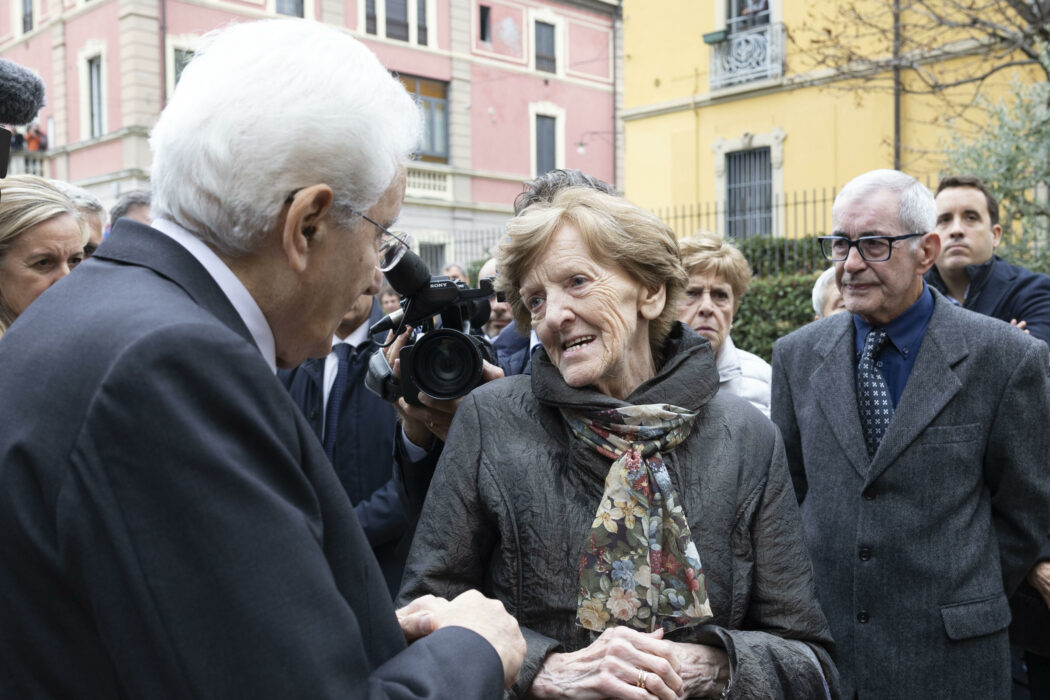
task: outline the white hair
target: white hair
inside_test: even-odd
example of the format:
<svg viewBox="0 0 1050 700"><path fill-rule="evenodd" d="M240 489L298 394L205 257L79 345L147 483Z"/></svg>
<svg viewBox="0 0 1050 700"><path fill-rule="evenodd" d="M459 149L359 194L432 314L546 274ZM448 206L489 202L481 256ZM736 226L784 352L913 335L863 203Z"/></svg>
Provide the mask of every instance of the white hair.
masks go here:
<svg viewBox="0 0 1050 700"><path fill-rule="evenodd" d="M913 177L902 172L888 169L878 169L859 175L846 184L835 198L832 213L833 223L837 221L837 212L840 206L871 196L880 191L890 191L899 197L900 205L898 215L898 224L904 234L915 233L929 233L936 229L936 201L930 190ZM911 239L912 247L916 248L920 245L922 238Z"/></svg>
<svg viewBox="0 0 1050 700"><path fill-rule="evenodd" d="M815 314L818 319L824 316L823 310L827 299L828 289L834 282L835 269L834 266L827 269L819 276L814 284L812 292L812 303Z"/></svg>
<svg viewBox="0 0 1050 700"><path fill-rule="evenodd" d="M205 36L204 47L185 69L171 99L152 132L152 217L172 220L224 253L235 256L251 251L274 225L287 198L295 191L321 182L334 190L335 212L346 226L378 201L419 144L423 121L420 110L398 80L385 69L371 51L344 31L303 19L281 19L236 24Z"/></svg>

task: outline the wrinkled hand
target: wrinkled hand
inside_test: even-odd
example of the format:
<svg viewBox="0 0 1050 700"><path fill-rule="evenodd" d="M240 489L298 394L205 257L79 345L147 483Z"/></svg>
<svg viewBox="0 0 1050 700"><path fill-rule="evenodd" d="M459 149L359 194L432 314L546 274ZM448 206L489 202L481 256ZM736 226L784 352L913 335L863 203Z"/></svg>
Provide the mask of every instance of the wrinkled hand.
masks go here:
<svg viewBox="0 0 1050 700"><path fill-rule="evenodd" d="M1011 319L1010 323L1014 326L1021 330L1025 331L1025 332L1031 334L1027 327L1026 321L1023 320L1019 321L1016 319Z"/></svg>
<svg viewBox="0 0 1050 700"><path fill-rule="evenodd" d="M718 698L729 680L729 658L724 649L701 644L676 643L674 649L679 668L682 669L683 687L680 697L695 697Z"/></svg>
<svg viewBox="0 0 1050 700"><path fill-rule="evenodd" d="M401 418L406 437L417 445L429 448L433 442L433 436L442 441L446 439L450 424L462 399L446 400L438 400L421 393L417 396L424 406L416 406L408 403L401 397L395 406ZM400 364L399 355L410 335L412 329L407 329L399 336L383 351L395 377L400 381ZM504 376L503 370L487 362L483 362L482 377L484 383Z"/></svg>
<svg viewBox="0 0 1050 700"><path fill-rule="evenodd" d="M676 643L662 639L662 630L647 634L622 626L607 629L590 645L576 652L552 654L547 658L533 682L529 693L536 698L573 698L577 700L598 700L606 698L648 700L654 696L663 700L678 700L683 687L678 657L675 651ZM638 686L641 671L645 673L645 688Z"/></svg>
<svg viewBox="0 0 1050 700"><path fill-rule="evenodd" d="M504 671L505 687L509 687L517 677L526 652L526 644L516 620L508 613L500 601L488 598L476 590L468 590L450 601L430 595L424 596L397 611L398 620L409 642L448 626L458 626L472 630L481 636L493 646L500 658Z"/></svg>
<svg viewBox="0 0 1050 700"><path fill-rule="evenodd" d="M1028 583L1039 592L1049 609L1050 607L1050 561L1040 561L1032 568L1027 577Z"/></svg>

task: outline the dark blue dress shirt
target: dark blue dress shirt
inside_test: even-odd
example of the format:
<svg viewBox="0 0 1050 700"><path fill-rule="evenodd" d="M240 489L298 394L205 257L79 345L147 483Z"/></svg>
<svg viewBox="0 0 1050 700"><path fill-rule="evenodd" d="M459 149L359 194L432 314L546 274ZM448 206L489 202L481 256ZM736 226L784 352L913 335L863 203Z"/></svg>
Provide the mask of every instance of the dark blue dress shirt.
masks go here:
<svg viewBox="0 0 1050 700"><path fill-rule="evenodd" d="M889 337L889 343L884 347L877 365L886 381L895 410L898 404L920 348L923 337L932 315L934 304L933 296L924 281L922 291L917 301L901 314L884 327ZM856 360L859 361L867 334L874 327L859 316L854 314Z"/></svg>

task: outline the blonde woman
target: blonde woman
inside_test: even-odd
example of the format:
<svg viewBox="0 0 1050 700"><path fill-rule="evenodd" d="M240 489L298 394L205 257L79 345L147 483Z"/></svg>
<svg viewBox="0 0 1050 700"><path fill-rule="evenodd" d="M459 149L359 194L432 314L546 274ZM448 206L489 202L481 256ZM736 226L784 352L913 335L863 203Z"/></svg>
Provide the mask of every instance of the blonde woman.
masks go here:
<svg viewBox="0 0 1050 700"><path fill-rule="evenodd" d="M30 175L17 175L0 180L0 337L27 307L50 286L65 276L83 260L87 236L77 216L77 211L72 201L46 179Z"/></svg>

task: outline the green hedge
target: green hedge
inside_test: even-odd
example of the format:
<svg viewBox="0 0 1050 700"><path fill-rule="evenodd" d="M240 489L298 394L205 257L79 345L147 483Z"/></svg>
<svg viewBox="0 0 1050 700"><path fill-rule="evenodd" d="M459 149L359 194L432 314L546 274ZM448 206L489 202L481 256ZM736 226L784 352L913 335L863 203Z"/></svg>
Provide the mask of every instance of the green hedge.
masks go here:
<svg viewBox="0 0 1050 700"><path fill-rule="evenodd" d="M814 317L812 306L812 288L818 275L792 275L790 276L757 278L753 279L739 309L735 314L731 336L736 346L771 361L773 342L811 321Z"/></svg>

